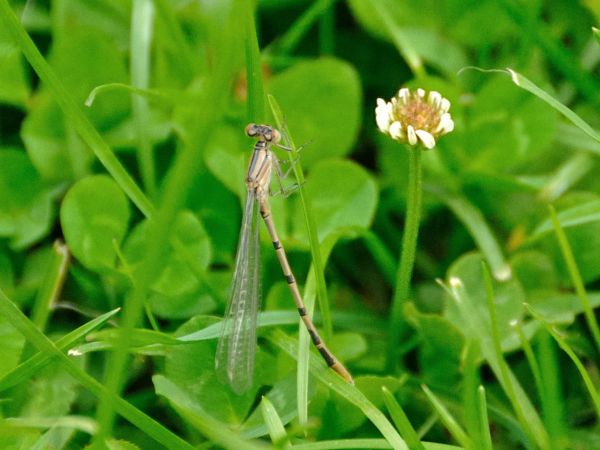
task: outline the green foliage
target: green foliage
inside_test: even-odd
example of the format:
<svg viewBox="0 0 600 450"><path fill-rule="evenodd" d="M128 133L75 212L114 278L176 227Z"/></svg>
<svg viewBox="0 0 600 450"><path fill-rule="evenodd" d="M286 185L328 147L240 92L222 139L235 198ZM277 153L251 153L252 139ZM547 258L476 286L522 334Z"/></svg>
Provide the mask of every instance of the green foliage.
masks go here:
<svg viewBox="0 0 600 450"><path fill-rule="evenodd" d="M594 2L460 0L440 1L282 0L241 1L195 2L190 0L0 1L0 447L8 449L268 448L543 449L599 448L600 404L599 384L600 232L599 134L598 30L591 27L600 17ZM282 148L272 147L289 179L271 182L273 218L307 307L329 348L351 370L356 384L347 384L320 359L299 319L267 234L261 225L262 303L253 384L240 396L218 379L213 363L235 260L248 160L255 142L242 132L249 119L279 127ZM438 91L450 101L455 130L418 155L423 190L406 189L414 165L405 148L378 131L373 112L378 97L388 100L402 86ZM418 231L413 277L402 282L402 297L390 313L396 286L398 255L415 241L401 241L406 227ZM420 209L420 222L412 222L406 204ZM411 273L412 260L397 272Z"/></svg>
<svg viewBox="0 0 600 450"><path fill-rule="evenodd" d="M61 224L66 242L74 256L85 266L92 270L100 271L113 268L116 260L115 245L119 245L127 231L129 219L129 207L126 197L112 179L103 175L97 175L84 178L73 185L66 195L62 204L60 214Z"/></svg>

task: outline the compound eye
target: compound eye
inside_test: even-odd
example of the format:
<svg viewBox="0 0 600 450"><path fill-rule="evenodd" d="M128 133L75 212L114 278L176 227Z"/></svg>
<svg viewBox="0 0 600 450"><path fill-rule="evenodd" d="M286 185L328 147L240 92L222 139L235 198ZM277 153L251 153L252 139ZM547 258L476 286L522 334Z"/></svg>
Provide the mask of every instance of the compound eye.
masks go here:
<svg viewBox="0 0 600 450"><path fill-rule="evenodd" d="M250 137L255 137L258 133L258 128L259 128L255 123L251 123L246 126L245 131L246 135Z"/></svg>
<svg viewBox="0 0 600 450"><path fill-rule="evenodd" d="M275 144L279 143L281 139L281 135L279 131L275 129L272 129L271 139L270 140Z"/></svg>

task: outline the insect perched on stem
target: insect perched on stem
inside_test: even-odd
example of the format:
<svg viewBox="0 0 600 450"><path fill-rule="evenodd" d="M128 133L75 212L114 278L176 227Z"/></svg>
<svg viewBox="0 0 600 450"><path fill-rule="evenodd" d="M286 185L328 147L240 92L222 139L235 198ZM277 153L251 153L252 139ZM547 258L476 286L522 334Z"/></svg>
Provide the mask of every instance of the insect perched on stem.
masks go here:
<svg viewBox="0 0 600 450"><path fill-rule="evenodd" d="M328 365L347 381L353 383L351 375L324 344L307 312L283 247L278 237L271 214L268 198L272 171L274 168L279 178L283 176L277 159L271 151L269 146L274 145L285 150L290 150L280 145L281 135L279 131L267 125L250 124L245 128L246 135L257 139L249 165L246 179L247 195L240 234L232 286L228 301L222 334L218 344L216 360L216 368L221 377L230 384L234 392L241 393L249 389L252 383L256 342L256 329L260 298L259 212L264 221L300 316L305 325L314 344Z"/></svg>

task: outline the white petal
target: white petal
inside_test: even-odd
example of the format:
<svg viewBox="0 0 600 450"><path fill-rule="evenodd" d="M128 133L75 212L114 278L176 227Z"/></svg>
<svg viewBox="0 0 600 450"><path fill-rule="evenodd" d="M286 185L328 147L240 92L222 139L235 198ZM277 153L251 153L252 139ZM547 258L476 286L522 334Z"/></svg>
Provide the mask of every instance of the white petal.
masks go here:
<svg viewBox="0 0 600 450"><path fill-rule="evenodd" d="M423 89L419 88L416 92L419 97L423 98L425 95L425 91Z"/></svg>
<svg viewBox="0 0 600 450"><path fill-rule="evenodd" d="M414 145L418 142L417 137L415 133L415 131L412 125L408 125L407 130L407 138L410 145Z"/></svg>
<svg viewBox="0 0 600 450"><path fill-rule="evenodd" d="M391 108L391 104L387 103L382 99L378 98L377 101L377 106L375 109L376 118L376 122L378 127L382 132L387 133L389 128L389 126L391 119L390 114Z"/></svg>
<svg viewBox="0 0 600 450"><path fill-rule="evenodd" d="M446 114L443 114L437 127L436 128L435 132L437 133L444 134L451 132L454 128L454 123L449 113L444 113Z"/></svg>
<svg viewBox="0 0 600 450"><path fill-rule="evenodd" d="M440 110L444 113L448 112L448 111L450 107L450 102L446 98L442 98L440 106Z"/></svg>
<svg viewBox="0 0 600 450"><path fill-rule="evenodd" d="M405 104L407 103L410 96L410 90L407 88L401 88L398 92L398 98Z"/></svg>
<svg viewBox="0 0 600 450"><path fill-rule="evenodd" d="M437 109L440 107L440 103L442 99L442 97L440 93L436 91L431 91L428 96L428 102Z"/></svg>
<svg viewBox="0 0 600 450"><path fill-rule="evenodd" d="M376 122L378 127L382 132L387 133L389 132L389 128L390 124L389 117L387 114L376 114Z"/></svg>
<svg viewBox="0 0 600 450"><path fill-rule="evenodd" d="M389 133L391 137L395 139L399 139L403 137L402 128L401 123L398 121L394 121L389 127Z"/></svg>
<svg viewBox="0 0 600 450"><path fill-rule="evenodd" d="M433 148L435 145L435 139L432 134L424 130L415 130L415 133L421 141L426 148L429 149Z"/></svg>

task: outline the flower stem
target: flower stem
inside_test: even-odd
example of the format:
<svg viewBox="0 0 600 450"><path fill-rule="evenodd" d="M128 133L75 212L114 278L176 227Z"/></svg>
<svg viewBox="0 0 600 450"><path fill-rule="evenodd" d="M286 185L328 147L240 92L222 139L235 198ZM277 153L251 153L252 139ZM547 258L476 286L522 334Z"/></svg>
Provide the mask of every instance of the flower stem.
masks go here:
<svg viewBox="0 0 600 450"><path fill-rule="evenodd" d="M407 146L409 158L409 163L406 218L399 264L396 275L395 291L392 302L389 326L389 333L386 366L387 371L391 371L395 368L397 360L397 352L400 346L400 339L405 326L402 309L408 298L415 257L422 203L422 179L421 156L422 150L418 147Z"/></svg>

